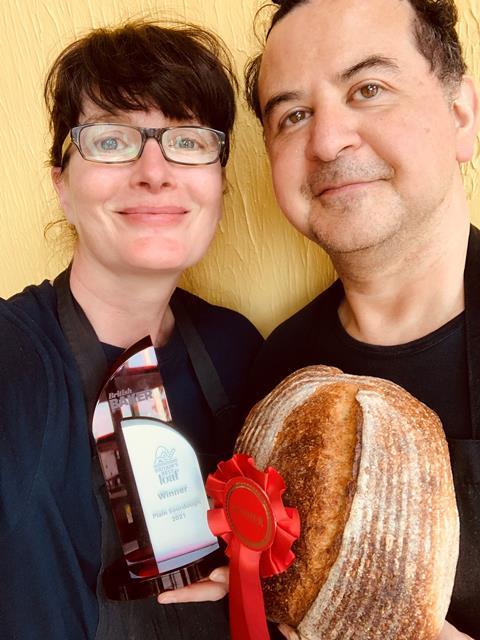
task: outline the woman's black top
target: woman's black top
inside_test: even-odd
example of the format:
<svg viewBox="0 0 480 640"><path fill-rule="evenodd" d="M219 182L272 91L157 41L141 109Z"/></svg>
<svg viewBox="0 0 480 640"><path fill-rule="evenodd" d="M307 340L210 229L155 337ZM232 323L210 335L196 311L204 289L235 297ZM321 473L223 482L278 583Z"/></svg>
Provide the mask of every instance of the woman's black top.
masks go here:
<svg viewBox="0 0 480 640"><path fill-rule="evenodd" d="M90 640L109 637L108 629L97 635L98 617L97 582L101 558L101 532L99 512L92 488L91 446L82 387L76 363L58 322L55 291L47 281L0 303L0 637L5 640ZM177 426L198 450L204 473L210 471L234 440L242 419L239 412L231 423L229 432L219 443L212 415L200 388L183 341L175 329L169 343L157 353L173 418ZM188 309L230 399L239 404L251 362L263 341L251 323L238 313L211 305L193 295L177 290ZM228 630L225 602L161 606L151 599L141 603L141 624L115 630L115 638L121 640L227 638ZM105 345L106 356L111 359L119 351ZM111 605L126 610L130 603L121 603Z"/></svg>

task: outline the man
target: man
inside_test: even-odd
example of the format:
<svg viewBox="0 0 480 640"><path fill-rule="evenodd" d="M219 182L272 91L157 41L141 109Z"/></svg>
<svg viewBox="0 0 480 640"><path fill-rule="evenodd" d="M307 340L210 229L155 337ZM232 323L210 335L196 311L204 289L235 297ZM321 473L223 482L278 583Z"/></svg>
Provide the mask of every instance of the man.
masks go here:
<svg viewBox="0 0 480 640"><path fill-rule="evenodd" d="M455 29L457 15L453 0L285 0L274 15L263 54L252 62L247 73L247 96L263 125L277 200L292 225L327 251L340 278L333 286L272 332L256 369L255 395L261 397L293 370L312 364L334 365L349 373L386 377L404 387L440 414L449 443L461 522L461 548L454 593L441 640L480 636L480 406L478 389L480 369L480 233L469 225L469 215L459 165L472 157L476 131L478 103L472 81L467 77Z"/></svg>

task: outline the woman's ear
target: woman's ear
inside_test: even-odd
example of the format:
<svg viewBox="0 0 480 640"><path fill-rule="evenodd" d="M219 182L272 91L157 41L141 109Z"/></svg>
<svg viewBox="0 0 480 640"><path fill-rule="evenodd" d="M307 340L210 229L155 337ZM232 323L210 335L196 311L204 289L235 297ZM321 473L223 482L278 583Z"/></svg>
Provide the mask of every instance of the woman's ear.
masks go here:
<svg viewBox="0 0 480 640"><path fill-rule="evenodd" d="M61 209L64 213L65 217L70 224L74 224L72 210L70 204L70 196L67 176L65 170L62 171L62 167L52 167L51 174L52 183L57 195Z"/></svg>
<svg viewBox="0 0 480 640"><path fill-rule="evenodd" d="M222 192L224 197L229 191L231 186L227 178L226 171L226 167L222 167Z"/></svg>
<svg viewBox="0 0 480 640"><path fill-rule="evenodd" d="M479 119L479 98L472 78L464 75L457 95L453 102L452 108L456 122L457 133L456 134L456 156L458 163L467 162L473 158Z"/></svg>

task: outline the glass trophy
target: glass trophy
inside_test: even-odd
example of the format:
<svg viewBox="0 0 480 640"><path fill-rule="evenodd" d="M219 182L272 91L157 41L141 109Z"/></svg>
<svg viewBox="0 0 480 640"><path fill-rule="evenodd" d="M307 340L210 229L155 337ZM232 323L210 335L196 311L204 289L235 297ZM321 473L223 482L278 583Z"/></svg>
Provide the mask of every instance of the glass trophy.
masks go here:
<svg viewBox="0 0 480 640"><path fill-rule="evenodd" d="M126 351L116 363L98 398L92 421L92 428L114 520L124 556L103 571L103 584L106 596L113 600L134 599L155 595L163 591L185 586L207 576L222 560L217 539L211 532L207 523L208 502L196 453L187 440L175 427L172 421L155 351L150 338L145 338Z"/></svg>

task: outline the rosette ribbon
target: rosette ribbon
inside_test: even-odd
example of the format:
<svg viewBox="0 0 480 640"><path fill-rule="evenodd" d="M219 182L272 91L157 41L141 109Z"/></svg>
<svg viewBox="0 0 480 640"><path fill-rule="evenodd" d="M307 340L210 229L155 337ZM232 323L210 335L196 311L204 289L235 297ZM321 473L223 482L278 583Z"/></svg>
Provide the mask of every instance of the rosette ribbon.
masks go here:
<svg viewBox="0 0 480 640"><path fill-rule="evenodd" d="M300 521L297 510L283 505L282 496L286 488L283 479L275 469L268 467L264 473L257 469L252 458L244 454L235 454L230 460L219 463L216 472L208 477L206 485L207 494L214 499L214 508L207 513L208 523L214 535L221 536L227 545L226 554L230 560L230 624L232 640L268 640L269 636L266 619L263 595L260 578L265 578L285 571L295 559L291 546L300 534Z"/></svg>

